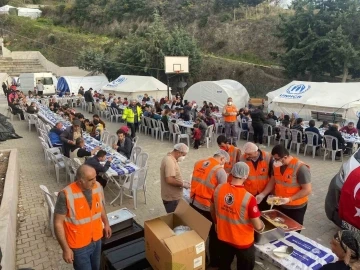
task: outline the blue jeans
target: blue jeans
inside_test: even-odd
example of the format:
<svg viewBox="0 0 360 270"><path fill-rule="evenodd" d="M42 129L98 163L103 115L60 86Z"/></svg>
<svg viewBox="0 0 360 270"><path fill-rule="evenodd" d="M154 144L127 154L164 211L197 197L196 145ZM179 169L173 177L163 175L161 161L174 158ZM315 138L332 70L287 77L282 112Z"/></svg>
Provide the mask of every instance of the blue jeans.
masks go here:
<svg viewBox="0 0 360 270"><path fill-rule="evenodd" d="M95 242L92 242L88 245L82 248L74 249L72 249L74 254L74 257L73 266L75 270L99 270L100 268L101 245L101 244L101 239Z"/></svg>

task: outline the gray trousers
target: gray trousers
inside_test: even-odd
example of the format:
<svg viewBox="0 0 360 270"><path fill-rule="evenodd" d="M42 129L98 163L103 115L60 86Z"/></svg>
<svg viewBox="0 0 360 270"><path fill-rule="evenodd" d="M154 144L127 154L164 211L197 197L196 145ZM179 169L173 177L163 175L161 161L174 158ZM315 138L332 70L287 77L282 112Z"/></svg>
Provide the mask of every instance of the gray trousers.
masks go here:
<svg viewBox="0 0 360 270"><path fill-rule="evenodd" d="M233 142L234 140L236 143L237 137L236 122L225 122L225 135L227 139L233 138Z"/></svg>
<svg viewBox="0 0 360 270"><path fill-rule="evenodd" d="M91 102L87 102L88 110L89 113L92 113L93 109L93 103Z"/></svg>

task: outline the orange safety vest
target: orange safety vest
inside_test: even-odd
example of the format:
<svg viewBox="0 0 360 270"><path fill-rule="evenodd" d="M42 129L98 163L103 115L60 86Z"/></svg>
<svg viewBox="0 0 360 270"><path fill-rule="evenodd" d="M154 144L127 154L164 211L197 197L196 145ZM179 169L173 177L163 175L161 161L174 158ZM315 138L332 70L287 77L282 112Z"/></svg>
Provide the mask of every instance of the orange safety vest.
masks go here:
<svg viewBox="0 0 360 270"><path fill-rule="evenodd" d="M253 196L243 188L239 188L234 186L229 183L224 183L217 187L214 194L214 201L217 225L217 235L220 240L237 246L242 246L251 245L254 241L254 228L248 214L248 206Z"/></svg>
<svg viewBox="0 0 360 270"><path fill-rule="evenodd" d="M198 203L206 207L210 207L212 197L215 189L218 184L216 176L217 171L222 168L218 161L212 157L211 158L198 161L195 165L192 177L190 197L194 199Z"/></svg>
<svg viewBox="0 0 360 270"><path fill-rule="evenodd" d="M228 116L224 116L224 122L236 122L237 118L237 115L226 115ZM237 109L234 105L228 106L230 105L225 105L226 114L227 113L231 113L236 112L237 114Z"/></svg>
<svg viewBox="0 0 360 270"><path fill-rule="evenodd" d="M271 155L270 154L265 152L266 151L261 151L262 159L263 160L259 160L257 164L257 168L255 169L253 162L246 159L247 157L245 153L242 157L240 161L244 162L248 165L250 169L248 178L247 179L244 183L245 189L253 195L255 196L262 192L265 188L270 179L269 174L269 164L271 159Z"/></svg>
<svg viewBox="0 0 360 270"><path fill-rule="evenodd" d="M290 162L285 171L284 174L281 174L280 167L274 167L275 191L275 195L279 197L288 198L294 195L301 190L301 186L297 180L297 172L301 166L305 166L310 167L296 158L293 158ZM292 206L296 206L304 204L308 202L308 196L307 196L300 199L292 201L285 205Z"/></svg>
<svg viewBox="0 0 360 270"><path fill-rule="evenodd" d="M67 201L67 212L64 223L65 233L67 242L70 248L81 248L87 246L93 241L97 241L103 237L103 226L101 218L103 197L102 189L100 184L96 182L92 190L92 205L91 209L82 191L75 182L65 187L64 191Z"/></svg>
<svg viewBox="0 0 360 270"><path fill-rule="evenodd" d="M227 174L228 172L228 175L231 171L233 166L236 162L236 160L238 153L240 150L240 149L232 145L228 145L229 148L230 149L226 150L230 157L230 161L224 164L224 168Z"/></svg>

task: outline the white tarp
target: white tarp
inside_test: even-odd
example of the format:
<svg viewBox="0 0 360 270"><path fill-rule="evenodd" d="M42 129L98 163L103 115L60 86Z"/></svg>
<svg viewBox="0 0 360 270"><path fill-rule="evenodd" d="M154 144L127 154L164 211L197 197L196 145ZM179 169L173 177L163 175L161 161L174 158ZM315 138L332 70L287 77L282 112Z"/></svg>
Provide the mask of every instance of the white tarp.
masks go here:
<svg viewBox="0 0 360 270"><path fill-rule="evenodd" d="M158 100L166 96L167 96L167 85L163 83L155 78L151 76L122 75L115 80L103 86L102 90L106 93L116 93L117 96L126 97L132 99L141 99L146 92L150 98L154 98Z"/></svg>
<svg viewBox="0 0 360 270"><path fill-rule="evenodd" d="M360 83L340 83L312 82L294 81L279 89L267 94L269 110L273 110L278 114L282 113L291 115L291 113L295 113L307 120L311 119L311 111L318 112L342 114L343 118L354 121L357 119L357 115L360 110Z"/></svg>
<svg viewBox="0 0 360 270"><path fill-rule="evenodd" d="M238 109L242 108L248 105L249 95L245 87L240 83L236 81L232 80L222 80L218 81L207 81L199 82L191 86L185 93L184 100L195 101L201 107L204 101L211 102L215 106L217 106L222 109L227 102L228 97L232 97L234 105L236 105Z"/></svg>
<svg viewBox="0 0 360 270"><path fill-rule="evenodd" d="M103 75L99 76L87 76L83 77L67 76L60 77L58 80L57 86L57 90L61 92L69 92L77 94L80 87L81 86L83 87L85 91L89 89L90 87L99 92L104 85L108 83L108 79Z"/></svg>
<svg viewBox="0 0 360 270"><path fill-rule="evenodd" d="M41 16L42 11L38 9L26 8L18 8L18 16L27 17L31 17L29 18L35 19Z"/></svg>

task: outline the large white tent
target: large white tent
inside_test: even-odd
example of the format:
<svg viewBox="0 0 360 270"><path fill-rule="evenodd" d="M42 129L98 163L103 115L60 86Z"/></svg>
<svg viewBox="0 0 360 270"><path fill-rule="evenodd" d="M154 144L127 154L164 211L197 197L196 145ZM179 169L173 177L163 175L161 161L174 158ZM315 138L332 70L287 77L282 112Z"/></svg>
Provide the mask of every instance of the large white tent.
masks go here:
<svg viewBox="0 0 360 270"><path fill-rule="evenodd" d="M123 97L127 97L129 99L136 99L141 100L146 92L150 98L160 99L163 97L167 96L167 85L163 83L155 78L151 76L122 75L115 80L105 85L102 89L105 93L115 93Z"/></svg>
<svg viewBox="0 0 360 270"><path fill-rule="evenodd" d="M274 110L278 114L282 113L287 114L296 113L305 119L311 119L312 112L318 112L334 114L341 114L343 118L353 121L357 119L357 115L360 110L360 83L340 83L312 82L294 81L281 88L267 94L268 100L268 106L270 110Z"/></svg>
<svg viewBox="0 0 360 270"><path fill-rule="evenodd" d="M57 85L57 90L61 93L69 92L77 94L80 87L81 86L86 90L90 89L88 88L93 88L93 90L97 90L99 92L104 85L108 83L108 79L103 75L99 76L87 76L83 77L69 76L64 76L59 78Z"/></svg>
<svg viewBox="0 0 360 270"><path fill-rule="evenodd" d="M231 97L233 99L233 103L239 108L247 106L249 99L249 95L245 87L240 83L236 81L232 80L221 80L219 81L205 81L199 82L191 86L185 93L184 100L192 101L196 101L196 103L202 107L203 101L211 102L215 106L217 106L222 109L227 102L228 97Z"/></svg>

